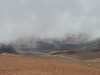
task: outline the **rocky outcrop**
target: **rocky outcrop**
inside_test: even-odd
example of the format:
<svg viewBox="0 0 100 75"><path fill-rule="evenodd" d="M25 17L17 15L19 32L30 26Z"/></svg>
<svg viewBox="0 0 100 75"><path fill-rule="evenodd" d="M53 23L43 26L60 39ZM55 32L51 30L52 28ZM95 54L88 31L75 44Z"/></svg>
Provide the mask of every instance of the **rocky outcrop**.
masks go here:
<svg viewBox="0 0 100 75"><path fill-rule="evenodd" d="M63 51L53 51L49 53L49 55L53 55L65 53L69 54L73 54L75 52L72 50L67 50Z"/></svg>

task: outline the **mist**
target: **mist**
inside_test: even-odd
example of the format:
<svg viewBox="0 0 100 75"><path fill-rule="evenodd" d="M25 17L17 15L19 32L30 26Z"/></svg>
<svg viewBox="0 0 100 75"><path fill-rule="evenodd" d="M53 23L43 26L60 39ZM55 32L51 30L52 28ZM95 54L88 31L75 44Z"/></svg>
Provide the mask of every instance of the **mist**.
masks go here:
<svg viewBox="0 0 100 75"><path fill-rule="evenodd" d="M72 34L77 35L81 34L85 34L89 36L89 39L93 39L98 38L100 37L100 16L100 0L63 0L0 0L0 43L8 42L6 43L8 43L14 40L21 38L30 38L34 37L45 38L63 38L67 35Z"/></svg>

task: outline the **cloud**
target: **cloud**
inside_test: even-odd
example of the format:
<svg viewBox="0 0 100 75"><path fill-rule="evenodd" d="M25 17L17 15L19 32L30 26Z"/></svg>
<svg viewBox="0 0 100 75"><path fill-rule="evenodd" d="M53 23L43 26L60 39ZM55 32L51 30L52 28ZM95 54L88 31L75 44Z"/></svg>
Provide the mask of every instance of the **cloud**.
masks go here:
<svg viewBox="0 0 100 75"><path fill-rule="evenodd" d="M12 40L22 37L33 37L33 36L49 38L63 37L67 34L76 34L85 33L91 36L91 39L95 38L100 37L100 20L100 4L99 6L100 1L98 0L61 0L0 0L0 42L9 42Z"/></svg>

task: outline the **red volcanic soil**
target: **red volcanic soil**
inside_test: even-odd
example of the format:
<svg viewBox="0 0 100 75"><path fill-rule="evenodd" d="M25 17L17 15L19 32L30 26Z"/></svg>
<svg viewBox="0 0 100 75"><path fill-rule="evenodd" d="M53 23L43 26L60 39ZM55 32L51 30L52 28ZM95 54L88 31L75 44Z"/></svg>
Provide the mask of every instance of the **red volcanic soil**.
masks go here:
<svg viewBox="0 0 100 75"><path fill-rule="evenodd" d="M56 58L53 56L42 55L34 56L16 56L4 55L0 55L0 75L100 75L100 71L97 69L93 67L88 67L87 65L83 65L82 66L81 61L76 61L67 59L59 58L60 57Z"/></svg>

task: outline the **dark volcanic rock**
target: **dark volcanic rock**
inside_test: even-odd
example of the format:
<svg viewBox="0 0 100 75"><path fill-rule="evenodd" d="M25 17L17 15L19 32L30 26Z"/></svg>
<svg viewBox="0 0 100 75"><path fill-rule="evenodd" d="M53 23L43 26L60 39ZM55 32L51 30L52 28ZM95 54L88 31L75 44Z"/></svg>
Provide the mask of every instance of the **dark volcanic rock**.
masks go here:
<svg viewBox="0 0 100 75"><path fill-rule="evenodd" d="M0 54L7 52L5 53L7 53L19 55L21 53L18 53L18 52L14 50L13 46L9 45L7 45L1 44L0 47Z"/></svg>
<svg viewBox="0 0 100 75"><path fill-rule="evenodd" d="M51 44L45 43L47 44L41 44L39 45L35 48L31 48L27 47L29 48L25 47L22 47L18 50L24 51L25 56L27 53L28 55L33 54L35 54L38 53L36 54L40 53L44 54L49 53L53 51L62 51L63 52L65 50L75 50L75 48L79 45L77 44L61 44L57 45Z"/></svg>

